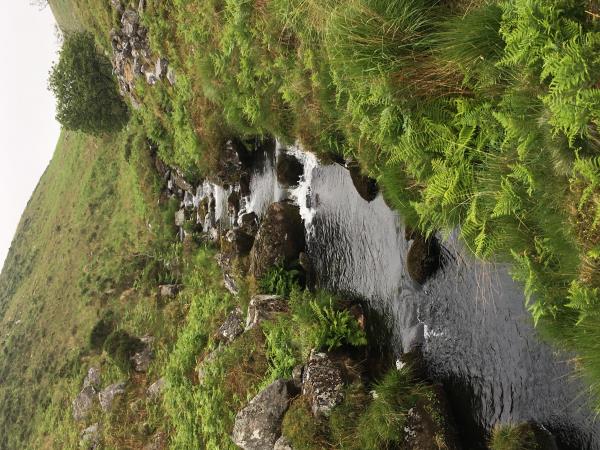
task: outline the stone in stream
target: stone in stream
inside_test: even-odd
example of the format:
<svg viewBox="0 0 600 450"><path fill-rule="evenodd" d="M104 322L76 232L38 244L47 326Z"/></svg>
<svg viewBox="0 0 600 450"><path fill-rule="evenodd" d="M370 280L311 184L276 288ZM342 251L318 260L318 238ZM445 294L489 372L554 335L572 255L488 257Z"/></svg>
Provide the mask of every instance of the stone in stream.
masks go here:
<svg viewBox="0 0 600 450"><path fill-rule="evenodd" d="M227 342L231 342L238 336L242 334L244 330L243 323L242 312L239 306L229 313L227 317L223 323L219 328L217 332L217 338L222 341Z"/></svg>
<svg viewBox="0 0 600 450"><path fill-rule="evenodd" d="M78 395L72 402L73 415L74 421L81 421L87 419L92 409L94 400L96 396L97 392L92 386L85 386L82 390Z"/></svg>
<svg viewBox="0 0 600 450"><path fill-rule="evenodd" d="M271 319L278 313L287 312L289 309L287 302L280 296L276 295L256 295L251 299L248 308L245 330L249 330L253 328L263 321Z"/></svg>
<svg viewBox="0 0 600 450"><path fill-rule="evenodd" d="M312 349L309 360L303 372L302 394L307 396L310 401L314 417L327 416L335 406L339 404L343 399L343 382L341 370L330 358L326 353L321 353Z"/></svg>
<svg viewBox="0 0 600 450"><path fill-rule="evenodd" d="M435 237L426 238L420 235L415 237L407 255L406 267L409 274L413 280L420 284L422 284L441 267L441 248Z"/></svg>
<svg viewBox="0 0 600 450"><path fill-rule="evenodd" d="M289 404L289 393L287 383L281 379L274 382L252 399L248 405L237 413L233 429L232 438L233 442L244 450L261 450L272 449L281 435L281 423Z"/></svg>
<svg viewBox="0 0 600 450"><path fill-rule="evenodd" d="M304 231L304 226L298 207L290 203L284 202L276 202L269 206L260 225L250 256L250 274L257 279L261 278L273 267L279 264L289 266L297 262L300 253L304 251L306 246Z"/></svg>
<svg viewBox="0 0 600 450"><path fill-rule="evenodd" d="M108 386L99 393L98 397L102 410L106 412L110 411L112 407L114 401L116 397L124 394L125 392L126 382L120 382Z"/></svg>
<svg viewBox="0 0 600 450"><path fill-rule="evenodd" d="M278 182L284 186L297 186L304 171L302 163L294 156L284 152L281 152L277 158L277 162L276 173Z"/></svg>

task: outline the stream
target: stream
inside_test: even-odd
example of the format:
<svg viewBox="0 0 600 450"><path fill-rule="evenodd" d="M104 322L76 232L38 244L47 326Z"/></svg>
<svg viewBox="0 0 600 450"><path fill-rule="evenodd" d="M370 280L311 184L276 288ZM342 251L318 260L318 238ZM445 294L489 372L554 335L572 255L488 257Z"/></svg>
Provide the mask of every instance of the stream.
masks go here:
<svg viewBox="0 0 600 450"><path fill-rule="evenodd" d="M474 259L454 235L442 242L443 267L422 286L411 280L405 268L406 256L411 243L406 240L401 218L387 206L380 194L369 203L358 194L347 169L339 164L321 165L315 157L296 147L284 148L277 143L276 155L265 153L256 157L250 181L250 195L242 199L242 212L254 211L260 216L272 202L288 198L298 203L306 227L307 253L315 270L317 286L364 299L382 318L389 333L381 333L397 356L416 346L421 346L429 378L444 385L465 449L480 449L487 433L497 423L515 423L532 420L545 426L557 437L561 449L600 449L600 424L596 422L582 380L578 379L569 360L571 355L558 352L538 337L525 303L522 286L512 281L506 266L485 263ZM304 175L298 188L287 189L278 184L275 172L275 160L282 151L292 154L304 164ZM236 218L222 217L223 223L231 223ZM220 207L221 214L227 217L227 207ZM226 193L217 195L222 199Z"/></svg>

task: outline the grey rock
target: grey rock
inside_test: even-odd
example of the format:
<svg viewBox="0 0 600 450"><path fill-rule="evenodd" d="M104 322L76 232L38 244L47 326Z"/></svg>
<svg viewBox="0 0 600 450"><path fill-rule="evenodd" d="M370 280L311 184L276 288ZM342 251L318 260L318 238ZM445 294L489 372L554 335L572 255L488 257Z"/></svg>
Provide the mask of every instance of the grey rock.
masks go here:
<svg viewBox="0 0 600 450"><path fill-rule="evenodd" d="M313 414L316 416L328 415L334 407L343 400L343 382L340 368L336 366L326 353L320 353L312 350L307 364L303 374L303 378L302 393L308 397L310 401Z"/></svg>
<svg viewBox="0 0 600 450"><path fill-rule="evenodd" d="M148 387L147 391L147 395L149 399L154 400L158 399L161 395L164 389L166 380L162 377Z"/></svg>
<svg viewBox="0 0 600 450"><path fill-rule="evenodd" d="M185 209L181 208L183 209L181 209L175 213L175 225L179 227L183 226L185 222Z"/></svg>
<svg viewBox="0 0 600 450"><path fill-rule="evenodd" d="M139 15L133 10L128 9L124 11L121 19L122 31L124 35L129 37L134 36L137 30L139 23Z"/></svg>
<svg viewBox="0 0 600 450"><path fill-rule="evenodd" d="M159 285L159 297L162 299L171 299L176 297L179 292L181 288L181 286L176 284L169 284L165 285Z"/></svg>
<svg viewBox="0 0 600 450"><path fill-rule="evenodd" d="M281 436L276 442L274 446L273 450L293 450L293 448L290 441L285 436Z"/></svg>
<svg viewBox="0 0 600 450"><path fill-rule="evenodd" d="M232 436L233 442L244 450L259 450L272 449L281 434L281 422L289 404L289 396L287 384L284 380L277 380L253 398L247 406L237 413L235 420Z"/></svg>
<svg viewBox="0 0 600 450"><path fill-rule="evenodd" d="M168 65L168 61L166 58L160 57L158 57L155 66L155 76L159 79L161 79L165 77L167 72Z"/></svg>
<svg viewBox="0 0 600 450"><path fill-rule="evenodd" d="M120 382L108 386L99 393L98 397L102 410L106 412L111 410L114 401L116 397L125 393L126 382Z"/></svg>
<svg viewBox="0 0 600 450"><path fill-rule="evenodd" d="M182 175L174 172L172 175L173 184L182 190L185 191L192 193L194 192L193 186L188 182L184 179Z"/></svg>
<svg viewBox="0 0 600 450"><path fill-rule="evenodd" d="M149 369L150 364L154 357L154 353L152 349L152 345L154 341L154 337L150 336L145 336L139 340L144 344L145 344L144 348L139 352L135 353L131 358L136 372L145 372Z"/></svg>
<svg viewBox="0 0 600 450"><path fill-rule="evenodd" d="M158 79L154 73L155 72L145 72L145 76L147 84L151 86L153 86L158 80Z"/></svg>
<svg viewBox="0 0 600 450"><path fill-rule="evenodd" d="M257 214L254 212L248 212L250 213L245 213L240 216L239 221L240 227L243 231L252 236L256 236L258 231L259 223Z"/></svg>
<svg viewBox="0 0 600 450"><path fill-rule="evenodd" d="M88 450L95 450L100 448L100 443L101 439L100 434L100 423L95 423L82 431L80 439L80 448Z"/></svg>
<svg viewBox="0 0 600 450"><path fill-rule="evenodd" d="M175 85L176 81L176 76L173 68L169 66L169 67L167 70L167 72L166 77L171 86Z"/></svg>
<svg viewBox="0 0 600 450"><path fill-rule="evenodd" d="M90 367L87 374L84 379L83 386L84 389L90 386L95 389L99 389L101 382L100 370L94 367Z"/></svg>
<svg viewBox="0 0 600 450"><path fill-rule="evenodd" d="M236 256L245 256L249 254L252 248L254 241L254 237L250 235L238 228L226 231L225 239L226 243L225 248L226 251L231 252Z"/></svg>
<svg viewBox="0 0 600 450"><path fill-rule="evenodd" d="M289 309L286 301L281 296L273 295L255 295L251 300L248 309L246 324L246 331L253 328L263 321L272 318L275 314L288 311Z"/></svg>
<svg viewBox="0 0 600 450"><path fill-rule="evenodd" d="M94 399L96 395L96 390L91 386L86 386L82 390L74 400L72 403L73 412L73 416L74 420L79 421L85 420L88 416L93 406Z"/></svg>
<svg viewBox="0 0 600 450"><path fill-rule="evenodd" d="M298 365L293 368L292 373L292 382L297 389L301 389L302 385L302 381L304 369L304 365Z"/></svg>
<svg viewBox="0 0 600 450"><path fill-rule="evenodd" d="M219 328L217 334L218 339L227 342L231 342L238 336L243 333L244 329L243 325L242 312L240 308L237 308L230 312L226 319L223 323Z"/></svg>

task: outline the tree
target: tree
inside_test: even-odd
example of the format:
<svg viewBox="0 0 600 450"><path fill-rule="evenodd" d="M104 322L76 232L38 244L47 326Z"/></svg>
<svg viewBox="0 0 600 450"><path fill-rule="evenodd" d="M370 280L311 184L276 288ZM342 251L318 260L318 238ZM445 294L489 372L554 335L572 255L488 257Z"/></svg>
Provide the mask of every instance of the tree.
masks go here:
<svg viewBox="0 0 600 450"><path fill-rule="evenodd" d="M127 107L118 92L116 82L113 76L111 62L103 55L98 52L92 34L85 32L78 32L66 36L59 57L59 61L51 68L49 80L49 88L55 95L57 102L57 120L67 129L82 131L91 134L116 131L122 128L127 120L128 114Z"/></svg>

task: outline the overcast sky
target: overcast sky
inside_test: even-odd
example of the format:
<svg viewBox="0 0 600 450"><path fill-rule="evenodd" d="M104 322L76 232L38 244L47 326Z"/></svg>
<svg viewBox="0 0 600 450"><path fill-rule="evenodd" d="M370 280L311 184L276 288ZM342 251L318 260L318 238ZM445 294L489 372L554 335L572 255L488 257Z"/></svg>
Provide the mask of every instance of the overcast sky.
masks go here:
<svg viewBox="0 0 600 450"><path fill-rule="evenodd" d="M2 267L21 215L39 179L52 156L61 129L55 120L55 105L53 97L47 89L48 72L56 55L58 46L54 31L55 22L49 7L42 11L29 4L29 0L0 0L0 93L0 267Z"/></svg>

